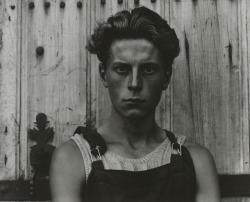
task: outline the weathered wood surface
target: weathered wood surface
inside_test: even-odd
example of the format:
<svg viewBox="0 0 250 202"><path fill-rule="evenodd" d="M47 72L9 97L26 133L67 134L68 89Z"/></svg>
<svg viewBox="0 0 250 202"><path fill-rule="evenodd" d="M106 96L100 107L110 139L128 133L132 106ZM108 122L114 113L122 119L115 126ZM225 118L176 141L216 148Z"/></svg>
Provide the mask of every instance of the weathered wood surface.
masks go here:
<svg viewBox="0 0 250 202"><path fill-rule="evenodd" d="M183 133L193 140L209 148L215 158L217 167L219 173L228 173L233 174L250 172L249 161L249 82L249 64L248 60L249 56L248 50L250 45L247 39L250 33L247 29L249 26L249 14L246 12L250 7L249 1L212 1L208 0L204 1L186 1L179 2L173 1L171 8L172 23L176 29L181 40L181 56L176 60L175 67L175 73L173 79L173 113L174 131L178 133Z"/></svg>
<svg viewBox="0 0 250 202"><path fill-rule="evenodd" d="M2 0L0 3L0 179L15 179L17 176L19 171L18 162L18 157L16 153L19 147L19 101L18 96L19 88L18 84L20 77L19 78L20 64L20 50L19 52L20 42L19 28L20 22L20 15L18 7L21 6L17 0Z"/></svg>
<svg viewBox="0 0 250 202"><path fill-rule="evenodd" d="M21 127L21 144L22 148L21 159L21 169L25 171L25 177L28 177L29 163L27 156L29 152L29 148L33 143L27 140L27 128L33 128L36 115L41 112L46 114L50 122L50 126L54 127L55 135L53 144L57 146L70 137L73 133L73 131L77 125L83 125L86 121L86 65L88 61L85 49L87 24L86 20L89 6L87 1L83 1L82 9L78 9L75 1L65 1L65 8L60 8L60 1L50 1L50 7L45 10L43 1L35 1L35 8L29 9L29 0L23 1L22 10L23 14L22 19L22 72L21 76L22 80L22 97L21 102L22 113L21 118L22 122ZM40 46L44 47L44 54L40 56L36 54L36 48Z"/></svg>
<svg viewBox="0 0 250 202"><path fill-rule="evenodd" d="M168 90L164 92L159 106L157 110L157 120L160 125L177 133L184 134L190 139L202 144L209 148L215 159L218 171L222 174L249 174L249 88L250 28L250 2L246 0L235 1L225 0L204 0L200 1L184 0L156 0L155 4L148 0L140 0L139 5L135 5L133 0L125 0L120 4L115 0L106 0L106 5L101 5L101 0L82 0L83 8L77 8L76 1L65 1L65 8L60 8L60 0L48 0L51 6L45 10L43 0L36 0L34 9L29 8L30 0L0 0L0 180L6 180L22 178L29 179L31 171L29 160L29 148L33 143L27 137L27 130L34 127L35 117L40 112L47 114L50 126L54 127L55 137L52 144L57 146L70 137L77 125L86 125L98 126L109 116L110 107L107 89L103 88L98 75L98 61L96 57L87 53L85 49L86 41L98 21L104 19L120 10L129 9L143 5L149 7L165 17L177 33L180 39L181 51L180 56L175 60L173 77ZM43 46L44 54L40 57L36 53L37 46ZM233 198L222 201L250 201L246 198Z"/></svg>

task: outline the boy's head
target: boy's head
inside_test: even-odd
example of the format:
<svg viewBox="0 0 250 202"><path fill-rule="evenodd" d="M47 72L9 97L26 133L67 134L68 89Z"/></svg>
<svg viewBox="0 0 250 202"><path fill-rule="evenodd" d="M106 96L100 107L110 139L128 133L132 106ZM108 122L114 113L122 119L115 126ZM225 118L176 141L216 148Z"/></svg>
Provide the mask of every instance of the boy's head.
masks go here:
<svg viewBox="0 0 250 202"><path fill-rule="evenodd" d="M130 12L126 10L119 12L112 16L108 18L107 22L99 23L93 34L91 36L86 48L91 53L96 54L101 63L106 66L108 60L110 55L110 48L111 44L114 40L125 39L144 39L148 40L154 44L159 50L165 63L166 71L171 77L172 69L172 65L174 58L178 56L180 49L179 45L179 41L174 30L170 28L166 20L165 20L159 15L153 11L145 7L142 7L134 9Z"/></svg>

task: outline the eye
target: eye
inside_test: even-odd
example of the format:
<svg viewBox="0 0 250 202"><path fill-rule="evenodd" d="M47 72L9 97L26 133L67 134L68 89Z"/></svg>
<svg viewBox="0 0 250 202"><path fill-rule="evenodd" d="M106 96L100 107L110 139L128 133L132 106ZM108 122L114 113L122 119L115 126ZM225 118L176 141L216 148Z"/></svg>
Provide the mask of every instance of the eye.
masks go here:
<svg viewBox="0 0 250 202"><path fill-rule="evenodd" d="M119 74L127 74L129 71L129 67L128 67L124 65L117 65L119 66L115 66L115 71Z"/></svg>
<svg viewBox="0 0 250 202"><path fill-rule="evenodd" d="M146 66L144 66L141 71L144 75L145 74L149 75L155 73L156 69L154 66L150 65Z"/></svg>

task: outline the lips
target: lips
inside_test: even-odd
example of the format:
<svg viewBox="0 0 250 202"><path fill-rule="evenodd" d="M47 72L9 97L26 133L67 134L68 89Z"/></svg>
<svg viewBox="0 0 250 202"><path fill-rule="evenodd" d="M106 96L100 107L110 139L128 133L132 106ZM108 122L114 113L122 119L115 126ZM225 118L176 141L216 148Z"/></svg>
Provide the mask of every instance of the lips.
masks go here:
<svg viewBox="0 0 250 202"><path fill-rule="evenodd" d="M124 102L128 104L139 104L144 102L145 100L138 98L131 98L127 99L124 99Z"/></svg>

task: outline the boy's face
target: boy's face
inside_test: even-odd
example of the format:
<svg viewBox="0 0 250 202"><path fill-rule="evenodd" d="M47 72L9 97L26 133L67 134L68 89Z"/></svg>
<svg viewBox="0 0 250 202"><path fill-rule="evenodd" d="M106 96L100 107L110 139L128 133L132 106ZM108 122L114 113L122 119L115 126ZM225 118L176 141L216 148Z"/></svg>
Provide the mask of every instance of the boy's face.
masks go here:
<svg viewBox="0 0 250 202"><path fill-rule="evenodd" d="M100 64L100 73L104 86L108 88L113 110L124 117L131 118L142 118L150 115L154 115L156 106L158 105L162 91L167 88L169 81L169 77L166 73L164 65L159 50L150 41L143 39L125 39L114 41L111 45L110 52L110 56L108 60L106 69Z"/></svg>

